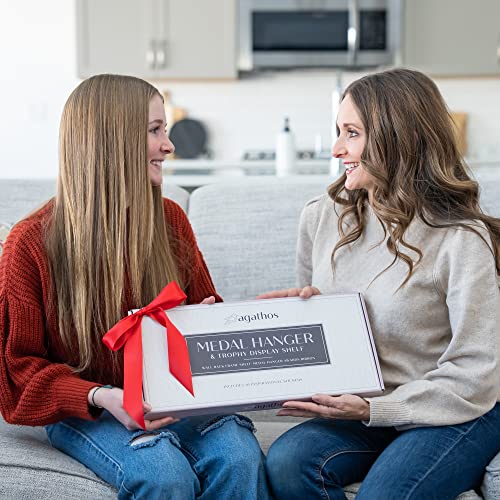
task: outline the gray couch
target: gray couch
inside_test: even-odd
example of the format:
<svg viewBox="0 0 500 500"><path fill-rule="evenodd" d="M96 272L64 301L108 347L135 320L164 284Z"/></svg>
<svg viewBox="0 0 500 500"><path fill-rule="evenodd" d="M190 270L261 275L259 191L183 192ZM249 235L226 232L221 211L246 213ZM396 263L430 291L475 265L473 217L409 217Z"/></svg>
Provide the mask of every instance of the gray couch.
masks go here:
<svg viewBox="0 0 500 500"><path fill-rule="evenodd" d="M294 285L294 256L297 225L301 208L308 199L326 190L325 180L280 179L241 179L227 183L213 184L195 190L192 194L166 182L164 194L178 202L188 214L218 291L227 301L251 298L263 291ZM49 446L43 429L8 425L0 419L0 498L41 500L56 497L74 499L116 498L116 492L83 466ZM0 181L0 222L14 222L54 193L55 185L50 181L32 181L28 182ZM256 425L258 438L265 452L274 439L298 420L277 418L274 411L249 413ZM460 500L484 499L489 500L500 499L500 453L487 468L481 488L478 492L466 492L459 496ZM500 178L487 176L480 179L484 190L482 197L484 208L500 217ZM346 487L347 498L353 499L358 485Z"/></svg>

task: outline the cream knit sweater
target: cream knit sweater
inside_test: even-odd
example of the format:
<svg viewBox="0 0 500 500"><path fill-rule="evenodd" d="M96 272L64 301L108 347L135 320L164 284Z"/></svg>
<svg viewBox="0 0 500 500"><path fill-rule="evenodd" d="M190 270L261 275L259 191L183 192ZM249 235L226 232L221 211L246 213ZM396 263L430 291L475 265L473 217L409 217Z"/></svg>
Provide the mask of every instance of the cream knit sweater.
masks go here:
<svg viewBox="0 0 500 500"><path fill-rule="evenodd" d="M379 357L386 390L383 395L370 398L370 426L395 426L399 429L421 426L457 424L477 418L489 411L500 398L500 293L493 255L485 242L477 234L460 228L437 229L428 227L420 220L413 221L405 236L405 240L421 249L424 255L407 284L398 290L409 269L402 260L373 280L394 258L385 245L383 226L368 207L366 226L362 237L352 244L341 248L336 254L334 272L331 266L331 253L339 238L333 200L325 195L309 202L303 210L299 231L297 259L297 285L301 287L313 284L324 294L361 292L364 296ZM491 240L484 227L476 226L490 244ZM416 254L403 247L402 251L416 259Z"/></svg>

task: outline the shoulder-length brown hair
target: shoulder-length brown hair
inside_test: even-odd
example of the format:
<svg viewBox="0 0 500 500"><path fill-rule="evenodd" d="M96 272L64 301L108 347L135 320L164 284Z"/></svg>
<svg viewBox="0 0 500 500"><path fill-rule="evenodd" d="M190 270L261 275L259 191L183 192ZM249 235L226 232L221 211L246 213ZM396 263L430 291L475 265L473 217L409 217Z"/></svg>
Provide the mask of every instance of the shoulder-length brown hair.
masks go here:
<svg viewBox="0 0 500 500"><path fill-rule="evenodd" d="M371 204L374 212L382 223L386 232L388 249L394 256L393 264L400 258L410 268L402 286L408 281L422 255L422 250L404 240L406 230L413 219L418 217L431 227L459 226L480 234L473 226L479 222L485 225L492 239L497 272L500 273L500 220L484 214L479 205L479 184L471 178L467 167L458 149L453 122L444 100L434 82L421 72L407 69L394 69L366 76L350 84L341 98L350 95L365 128L367 140L361 159L363 167L372 177L375 183ZM329 196L343 207L338 224L341 237L332 252L332 265L336 253L341 247L358 240L364 229L364 212L368 196L365 190L345 190L346 173L329 187ZM419 257L416 262L403 251L402 247L415 251ZM354 224L344 224L353 217Z"/></svg>
<svg viewBox="0 0 500 500"><path fill-rule="evenodd" d="M114 75L98 75L82 82L71 94L64 107L60 126L58 187L52 220L47 230L46 244L56 298L61 339L72 357L71 364L78 373L89 369L98 376L109 353L101 341L103 334L122 317L124 304L131 301L137 308L151 301L168 281L180 278L165 226L161 187L152 187L148 174L147 147L149 103L159 92L147 82L134 77ZM119 359L114 355L115 373L119 373ZM126 297L126 288L131 295Z"/></svg>

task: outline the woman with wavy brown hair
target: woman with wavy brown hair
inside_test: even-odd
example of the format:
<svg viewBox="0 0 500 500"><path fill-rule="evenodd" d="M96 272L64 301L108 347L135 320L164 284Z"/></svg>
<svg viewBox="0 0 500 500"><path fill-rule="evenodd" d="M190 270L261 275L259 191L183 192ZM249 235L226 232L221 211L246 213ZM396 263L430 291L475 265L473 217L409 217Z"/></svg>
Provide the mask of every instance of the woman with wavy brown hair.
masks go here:
<svg viewBox="0 0 500 500"><path fill-rule="evenodd" d="M57 197L13 227L0 260L0 409L7 423L46 427L50 443L87 466L118 491L118 498L224 499L268 499L262 452L254 436L250 419L239 415L207 416L178 420L168 416L160 419L140 422L125 410L123 384L123 355L111 352L103 343L103 335L131 310L147 306L170 281L176 280L187 297L187 303L210 303L220 301L185 213L175 202L161 197L162 162L175 149L165 131L166 121L162 97L156 88L138 78L115 75L98 75L82 82L73 92L64 106L60 130L60 163ZM138 415L152 408L139 400Z"/></svg>
<svg viewBox="0 0 500 500"><path fill-rule="evenodd" d="M422 73L402 68L367 76L352 83L344 92L337 119L338 136L332 154L343 161L345 173L330 186L328 194L309 201L301 216L297 256L298 288L265 293L261 298L299 295L305 298L318 293L362 292L365 298L386 390L376 397L314 395L311 402L289 401L278 414L314 418L291 429L271 445L266 467L274 495L279 499L326 498L345 499L342 487L363 480L357 499L454 499L462 492L478 486L486 466L500 449L500 357L500 220L482 213L479 202L479 190L458 151L451 118L436 85Z"/></svg>

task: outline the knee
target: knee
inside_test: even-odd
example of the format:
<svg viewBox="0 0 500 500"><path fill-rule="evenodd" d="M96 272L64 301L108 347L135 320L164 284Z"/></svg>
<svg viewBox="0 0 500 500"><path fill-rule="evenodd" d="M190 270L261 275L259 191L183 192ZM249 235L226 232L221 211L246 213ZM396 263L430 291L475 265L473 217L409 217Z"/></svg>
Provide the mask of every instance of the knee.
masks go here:
<svg viewBox="0 0 500 500"><path fill-rule="evenodd" d="M278 474L282 470L288 471L287 474L291 472L299 474L303 464L307 463L309 455L304 448L304 444L302 439L295 437L293 429L278 437L272 444L269 449L267 454L266 465L267 469L272 473L276 472Z"/></svg>
<svg viewBox="0 0 500 500"><path fill-rule="evenodd" d="M269 483L274 496L278 499L285 498L290 499L295 498L299 498L307 481L306 477L308 468L307 460L303 453L299 450L294 442L289 442L286 436L282 436L272 444L268 452L266 460L266 470Z"/></svg>
<svg viewBox="0 0 500 500"><path fill-rule="evenodd" d="M279 438L269 448L266 459L266 470L270 478L278 478L284 474L288 475L291 466L292 468L295 462L291 456L290 449L283 442L283 438Z"/></svg>
<svg viewBox="0 0 500 500"><path fill-rule="evenodd" d="M245 467L254 467L262 462L263 456L260 446L254 434L253 424L250 420L237 415L233 415L223 418L210 427L205 430L206 434L212 433L219 444L219 455L218 460L229 469Z"/></svg>
<svg viewBox="0 0 500 500"><path fill-rule="evenodd" d="M160 478L152 478L152 484L151 486L155 491L159 489L168 495L163 498L180 498L184 499L195 498L197 489L195 486L195 479L193 471L186 460L182 462L183 467L179 467L177 463L177 467L169 468L168 472Z"/></svg>
<svg viewBox="0 0 500 500"><path fill-rule="evenodd" d="M123 495L119 495L119 498L138 498L159 499L163 498L184 499L195 498L197 489L196 487L194 474L187 460L166 460L166 463L161 466L155 465L136 467L132 466L125 470L123 476L123 480L120 486L120 492L126 493Z"/></svg>
<svg viewBox="0 0 500 500"><path fill-rule="evenodd" d="M248 418L232 415L218 418L209 422L203 429L205 452L196 463L196 470L209 479L205 484L205 492L207 497L228 498L254 498L265 499L269 498L264 466L264 457L257 441L253 433L253 424Z"/></svg>
<svg viewBox="0 0 500 500"><path fill-rule="evenodd" d="M162 432L158 433L148 434L139 433L130 440L128 457L122 464L122 479L120 483L119 498L139 498L158 499L162 498L183 499L194 498L197 488L197 480L189 462L180 450L180 445L176 436L170 432Z"/></svg>

